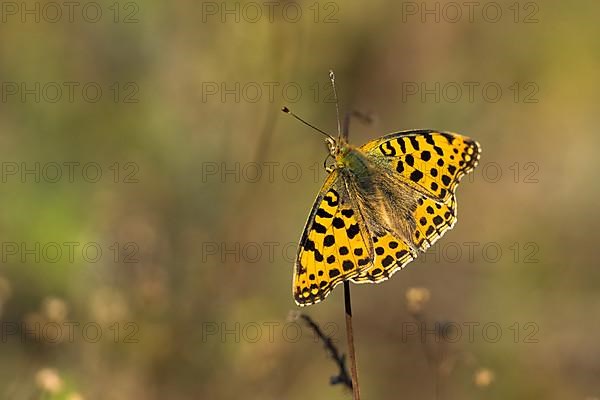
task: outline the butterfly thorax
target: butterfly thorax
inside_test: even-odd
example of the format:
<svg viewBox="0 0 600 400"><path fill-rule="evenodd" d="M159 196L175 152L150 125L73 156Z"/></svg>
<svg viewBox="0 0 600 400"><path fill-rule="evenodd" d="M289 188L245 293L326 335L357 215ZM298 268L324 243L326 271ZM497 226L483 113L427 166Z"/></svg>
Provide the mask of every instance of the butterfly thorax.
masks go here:
<svg viewBox="0 0 600 400"><path fill-rule="evenodd" d="M345 168L351 171L356 175L360 176L364 176L368 174L370 169L370 163L363 151L351 145L343 143L339 148L339 150L335 156L336 162L336 168Z"/></svg>

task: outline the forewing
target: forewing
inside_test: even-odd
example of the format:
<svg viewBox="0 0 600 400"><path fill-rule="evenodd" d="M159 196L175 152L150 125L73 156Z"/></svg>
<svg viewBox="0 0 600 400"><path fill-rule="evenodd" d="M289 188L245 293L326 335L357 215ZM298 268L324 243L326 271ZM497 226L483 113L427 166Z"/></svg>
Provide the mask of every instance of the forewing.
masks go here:
<svg viewBox="0 0 600 400"><path fill-rule="evenodd" d="M394 133L372 141L365 144L359 148L373 159L386 165L398 173L408 185L432 198L446 202L452 197L462 176L472 170L478 163L480 151L480 145L475 141L467 137L455 133L426 130L415 130Z"/></svg>
<svg viewBox="0 0 600 400"><path fill-rule="evenodd" d="M333 289L339 283L355 277L373 261L373 248L367 230L360 211L352 201L348 193L342 178L336 169L329 176L322 188L309 215L299 246L294 272L293 285L293 295L297 304L303 306L316 303L324 299Z"/></svg>

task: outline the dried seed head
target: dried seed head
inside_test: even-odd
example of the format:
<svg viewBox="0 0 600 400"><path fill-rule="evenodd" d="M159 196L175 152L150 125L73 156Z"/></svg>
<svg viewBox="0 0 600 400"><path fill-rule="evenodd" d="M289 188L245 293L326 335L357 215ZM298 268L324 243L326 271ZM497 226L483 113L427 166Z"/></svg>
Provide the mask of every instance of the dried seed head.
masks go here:
<svg viewBox="0 0 600 400"><path fill-rule="evenodd" d="M407 307L410 313L420 313L423 309L426 304L429 300L431 296L430 291L426 288L418 287L409 288L406 292Z"/></svg>
<svg viewBox="0 0 600 400"><path fill-rule="evenodd" d="M475 385L479 387L484 388L490 385L494 380L494 374L490 369L484 368L480 368L475 372L474 379Z"/></svg>

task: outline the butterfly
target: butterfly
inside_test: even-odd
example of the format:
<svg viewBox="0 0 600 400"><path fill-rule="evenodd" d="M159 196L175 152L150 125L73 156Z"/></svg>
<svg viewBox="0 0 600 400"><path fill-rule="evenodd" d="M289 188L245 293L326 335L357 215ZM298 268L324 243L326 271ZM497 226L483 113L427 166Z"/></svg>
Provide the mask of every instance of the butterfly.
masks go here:
<svg viewBox="0 0 600 400"><path fill-rule="evenodd" d="M359 284L385 281L437 241L445 232L453 227L457 220L456 188L461 178L476 166L480 157L481 147L476 141L456 133L431 130L409 130L390 134L368 142L360 147L352 146L340 133L337 140L325 133L330 156L335 160L312 208L299 243L293 278L293 298L298 305L305 306L321 302L340 283L347 280Z"/></svg>

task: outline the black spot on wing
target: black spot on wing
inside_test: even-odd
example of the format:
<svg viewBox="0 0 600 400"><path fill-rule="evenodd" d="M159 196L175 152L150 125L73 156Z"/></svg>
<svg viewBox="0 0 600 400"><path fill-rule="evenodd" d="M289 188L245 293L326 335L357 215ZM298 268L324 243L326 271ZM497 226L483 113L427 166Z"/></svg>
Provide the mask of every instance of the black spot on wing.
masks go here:
<svg viewBox="0 0 600 400"><path fill-rule="evenodd" d="M382 261L382 265L385 267L387 267L393 263L395 261L393 257L389 255L387 255Z"/></svg>
<svg viewBox="0 0 600 400"><path fill-rule="evenodd" d="M440 133L441 135L447 139L450 144L452 144L455 138L454 137L454 136L448 133L442 132L444 133Z"/></svg>
<svg viewBox="0 0 600 400"><path fill-rule="evenodd" d="M324 244L326 247L330 247L335 243L335 239L333 235L330 234L330 235L325 236L324 240Z"/></svg>
<svg viewBox="0 0 600 400"><path fill-rule="evenodd" d="M332 224L334 227L335 228L341 229L342 228L345 226L344 222L341 218L337 217L336 216L333 220Z"/></svg>
<svg viewBox="0 0 600 400"><path fill-rule="evenodd" d="M334 207L338 205L339 201L339 197L338 193L334 190L330 189L326 196L323 198L327 203L329 206Z"/></svg>
<svg viewBox="0 0 600 400"><path fill-rule="evenodd" d="M424 177L422 172L418 170L415 170L411 173L410 178L413 182L417 182Z"/></svg>
<svg viewBox="0 0 600 400"><path fill-rule="evenodd" d="M398 173L402 173L404 171L404 167L402 161L398 161L397 168L396 166L396 170Z"/></svg>
<svg viewBox="0 0 600 400"><path fill-rule="evenodd" d="M318 262L322 262L324 259L323 255L322 255L318 249L315 249L314 252L315 256L315 260Z"/></svg>
<svg viewBox="0 0 600 400"><path fill-rule="evenodd" d="M431 145L435 145L435 142L432 135L428 133L428 134L423 135L425 139L426 142Z"/></svg>
<svg viewBox="0 0 600 400"><path fill-rule="evenodd" d="M391 145L390 141L388 141L379 146L381 151L383 155L388 156L396 156L396 149Z"/></svg>
<svg viewBox="0 0 600 400"><path fill-rule="evenodd" d="M298 269L297 273L299 274L303 274L307 271L305 267L304 267L300 264L298 264ZM304 280L303 283L305 282Z"/></svg>
<svg viewBox="0 0 600 400"><path fill-rule="evenodd" d="M342 264L344 271L348 271L354 268L354 263L350 260L344 260Z"/></svg>
<svg viewBox="0 0 600 400"><path fill-rule="evenodd" d="M315 249L315 243L311 239L307 239L303 246L305 251L311 251Z"/></svg>
<svg viewBox="0 0 600 400"><path fill-rule="evenodd" d="M354 223L356 224L352 224L346 231L349 238L352 239L357 235L360 231L358 224Z"/></svg>
<svg viewBox="0 0 600 400"><path fill-rule="evenodd" d="M333 216L325 210L321 208L319 208L316 213L317 216L324 218L332 218Z"/></svg>
<svg viewBox="0 0 600 400"><path fill-rule="evenodd" d="M402 250L397 252L396 253L396 257L399 259L405 256L408 252L407 250Z"/></svg>
<svg viewBox="0 0 600 400"><path fill-rule="evenodd" d="M341 214L345 217L349 218L353 216L354 215L354 211L351 209L345 209L341 211Z"/></svg>
<svg viewBox="0 0 600 400"><path fill-rule="evenodd" d="M397 142L399 145L402 153L406 153L406 147L403 139L398 137Z"/></svg>
<svg viewBox="0 0 600 400"><path fill-rule="evenodd" d="M358 264L359 266L363 266L368 264L372 261L367 257L366 258L360 259L358 260Z"/></svg>
<svg viewBox="0 0 600 400"><path fill-rule="evenodd" d="M326 227L321 224L317 222L314 222L312 227L316 232L322 234L327 232Z"/></svg>
<svg viewBox="0 0 600 400"><path fill-rule="evenodd" d="M415 136L410 136L409 139L413 148L418 151L420 149L418 141Z"/></svg>

